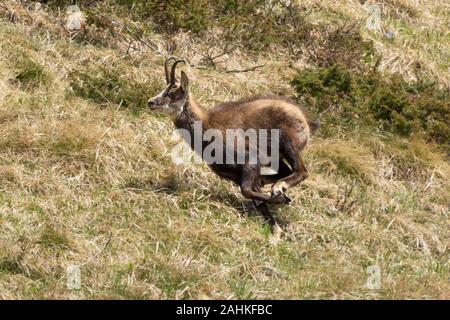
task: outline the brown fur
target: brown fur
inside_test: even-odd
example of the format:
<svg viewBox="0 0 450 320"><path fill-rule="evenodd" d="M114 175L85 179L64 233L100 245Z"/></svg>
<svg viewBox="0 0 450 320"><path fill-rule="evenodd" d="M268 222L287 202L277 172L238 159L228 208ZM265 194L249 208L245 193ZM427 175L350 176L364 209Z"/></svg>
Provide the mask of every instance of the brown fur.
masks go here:
<svg viewBox="0 0 450 320"><path fill-rule="evenodd" d="M242 105L249 105L252 107L260 102L260 100L268 100L273 101L277 104L281 103L285 105L289 105L289 108L294 108L295 115L299 109L301 115L298 116L302 119L306 121L310 129L310 133L314 133L320 125L318 122L314 122L309 119L308 111L304 109L297 105L291 100L285 97L280 96L276 95L255 95L255 96L244 98L236 101L232 101L219 104L212 109L211 112L219 114L222 112L232 112L236 111L237 107L242 107ZM246 111L250 113L250 110Z"/></svg>
<svg viewBox="0 0 450 320"><path fill-rule="evenodd" d="M299 183L309 176L301 157L301 152L308 143L311 133L318 127L318 123L310 122L304 111L287 99L276 96L257 96L235 101L220 104L207 111L197 104L188 91L188 80L186 74L182 73L181 85L177 86L172 83L161 94L149 100L149 108L154 109L164 106L174 116L174 123L177 128L187 129L191 134L192 139L190 143L193 148L193 126L195 121L201 121L203 130L212 129L220 130L225 138L227 129L241 129L245 131L249 129L279 129L280 135L279 147L280 156L279 169L277 174L270 176L261 176L261 164L250 164L248 161L244 164L213 164L208 165L219 176L232 181L241 187L242 194L247 198L252 199L263 216L274 226L276 222L267 207L266 203L286 203L291 200L285 194L287 189ZM271 196L261 192L261 187L268 183L274 183ZM206 148L206 142L202 148ZM182 109L177 109L181 105Z"/></svg>

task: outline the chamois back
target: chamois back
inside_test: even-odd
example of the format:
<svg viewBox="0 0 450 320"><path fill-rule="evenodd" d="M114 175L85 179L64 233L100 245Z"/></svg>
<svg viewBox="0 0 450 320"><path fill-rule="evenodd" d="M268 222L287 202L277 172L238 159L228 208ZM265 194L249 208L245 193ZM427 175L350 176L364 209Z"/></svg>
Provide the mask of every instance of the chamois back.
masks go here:
<svg viewBox="0 0 450 320"><path fill-rule="evenodd" d="M309 132L317 129L317 124L308 120L307 112L288 99L275 95L263 96L259 95L243 99L219 104L212 108L208 113L208 121L209 127L222 129L233 128L239 128L243 129L254 128L254 129L261 128L272 129L276 128L281 129L293 129L304 130L309 136Z"/></svg>

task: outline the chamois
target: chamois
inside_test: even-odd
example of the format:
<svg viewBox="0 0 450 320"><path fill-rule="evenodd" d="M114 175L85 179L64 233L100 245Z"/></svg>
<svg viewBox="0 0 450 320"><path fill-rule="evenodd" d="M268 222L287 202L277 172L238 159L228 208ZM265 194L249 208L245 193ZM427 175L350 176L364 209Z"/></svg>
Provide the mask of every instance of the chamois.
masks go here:
<svg viewBox="0 0 450 320"><path fill-rule="evenodd" d="M253 97L237 101L220 104L209 110L204 109L196 103L189 91L189 81L185 72L181 70L181 82L177 85L175 72L177 65L186 61L172 57L164 61L166 86L161 93L148 100L148 107L152 110L159 110L171 116L175 125L179 129L187 130L193 137L195 123L201 123L203 132L209 129L214 129L224 135L228 134L228 129L278 130L278 150L270 150L271 154L278 151L278 170L269 175L263 173L265 168L260 159L252 163L246 157L244 163L231 163L224 161L217 163L208 163L209 167L219 176L232 181L239 186L244 197L252 200L258 210L273 228L278 225L269 210L267 204L278 204L291 202L285 192L291 187L296 185L308 177L308 172L300 154L307 144L311 133L316 130L319 124L308 120L299 107L280 97L275 96L261 97ZM272 184L271 194L262 193L262 187L266 184ZM195 142L192 137L188 142L193 150ZM250 145L245 141L245 154L249 152ZM207 144L202 140L200 149L204 150ZM174 61L169 73L169 61ZM228 147L223 144L223 151ZM235 155L239 152L233 149Z"/></svg>

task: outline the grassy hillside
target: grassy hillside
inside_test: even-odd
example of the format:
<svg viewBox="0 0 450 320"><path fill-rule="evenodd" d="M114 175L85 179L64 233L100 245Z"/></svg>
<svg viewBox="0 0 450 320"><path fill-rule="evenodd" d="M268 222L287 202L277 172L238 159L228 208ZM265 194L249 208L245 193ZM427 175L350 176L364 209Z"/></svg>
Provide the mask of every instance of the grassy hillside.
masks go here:
<svg viewBox="0 0 450 320"><path fill-rule="evenodd" d="M82 9L87 18L87 30L75 33L65 32L65 1L51 1L37 8L34 1L0 0L0 298L115 299L278 298L430 298L449 299L450 191L448 152L449 32L449 9L448 2L395 0L375 1L382 8L382 32L373 32L364 27L367 13L361 2L300 0L294 9L281 9L265 34L250 45L246 39L230 38L229 29L220 29L220 22L230 18L221 11L212 11L218 20L204 21L201 9L219 10L207 1L182 20L180 12L150 11L137 0L132 8L124 1L85 1ZM285 221L283 238L277 242L250 203L241 196L238 188L214 176L205 165L175 165L170 158L173 127L168 118L147 112L144 102L163 86L162 56L170 54L186 58L194 96L206 108L219 102L259 93L276 93L295 99L323 122L321 128L304 153L311 176L301 185L289 191L292 204L273 209L279 219ZM372 107L378 96L395 98L400 91L401 108L380 119ZM66 268L71 265L80 265L82 285L80 290L68 290ZM381 272L381 289L367 289L367 267L377 265ZM331 84L323 79L334 68L350 75L348 90L342 90L342 77ZM246 8L242 16L236 15L232 24L253 36L244 18L259 13ZM426 108L428 100L435 108L425 116L417 108L416 99ZM280 32L288 27L301 32ZM147 1L148 6L158 5L159 1ZM429 90L416 85L427 82ZM251 72L235 72L255 67ZM346 24L350 16L355 25ZM378 82L368 81L375 75ZM394 38L384 36L392 31Z"/></svg>

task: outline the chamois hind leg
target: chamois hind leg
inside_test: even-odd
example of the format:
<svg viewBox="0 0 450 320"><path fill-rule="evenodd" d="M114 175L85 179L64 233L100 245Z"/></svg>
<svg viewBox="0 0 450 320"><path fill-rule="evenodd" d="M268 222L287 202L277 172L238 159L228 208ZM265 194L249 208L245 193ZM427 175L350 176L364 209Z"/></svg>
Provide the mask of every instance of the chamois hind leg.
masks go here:
<svg viewBox="0 0 450 320"><path fill-rule="evenodd" d="M252 200L252 201L254 205L257 210L262 216L269 225L273 234L277 236L279 238L281 234L282 230L277 221L272 214L269 208L267 203L256 200ZM261 192L261 185L262 181L256 179L253 186L253 191L257 192Z"/></svg>
<svg viewBox="0 0 450 320"><path fill-rule="evenodd" d="M289 188L296 185L306 179L309 175L305 165L301 156L301 152L306 145L308 140L307 135L301 132L290 135L289 139L284 139L282 147L282 153L293 169L293 173L286 177L277 181L272 187L272 197L276 197L280 195L285 193Z"/></svg>
<svg viewBox="0 0 450 320"><path fill-rule="evenodd" d="M247 166L249 165L243 167L242 174L242 180L241 187L242 193L246 198L250 198L258 211L269 225L273 234L274 234L276 240L279 240L281 236L282 230L274 217L271 213L267 203L286 203L290 201L283 193L277 197L271 197L268 195L261 192L261 185L263 182L260 175L260 168L257 166Z"/></svg>
<svg viewBox="0 0 450 320"><path fill-rule="evenodd" d="M243 196L248 199L277 204L286 203L290 201L284 194L280 194L274 197L268 194L262 193L259 188L255 189L258 184L258 180L260 177L260 166L244 165L242 169L241 183L240 185Z"/></svg>
<svg viewBox="0 0 450 320"><path fill-rule="evenodd" d="M257 200L252 200L252 201L254 205L257 210L269 225L273 228L277 223L274 217L271 213L266 202L262 202Z"/></svg>
<svg viewBox="0 0 450 320"><path fill-rule="evenodd" d="M259 200L252 200L253 203L258 212L260 213L265 220L265 222L269 225L274 236L278 239L280 238L283 231L279 224L270 211L270 210L267 203L258 201Z"/></svg>

